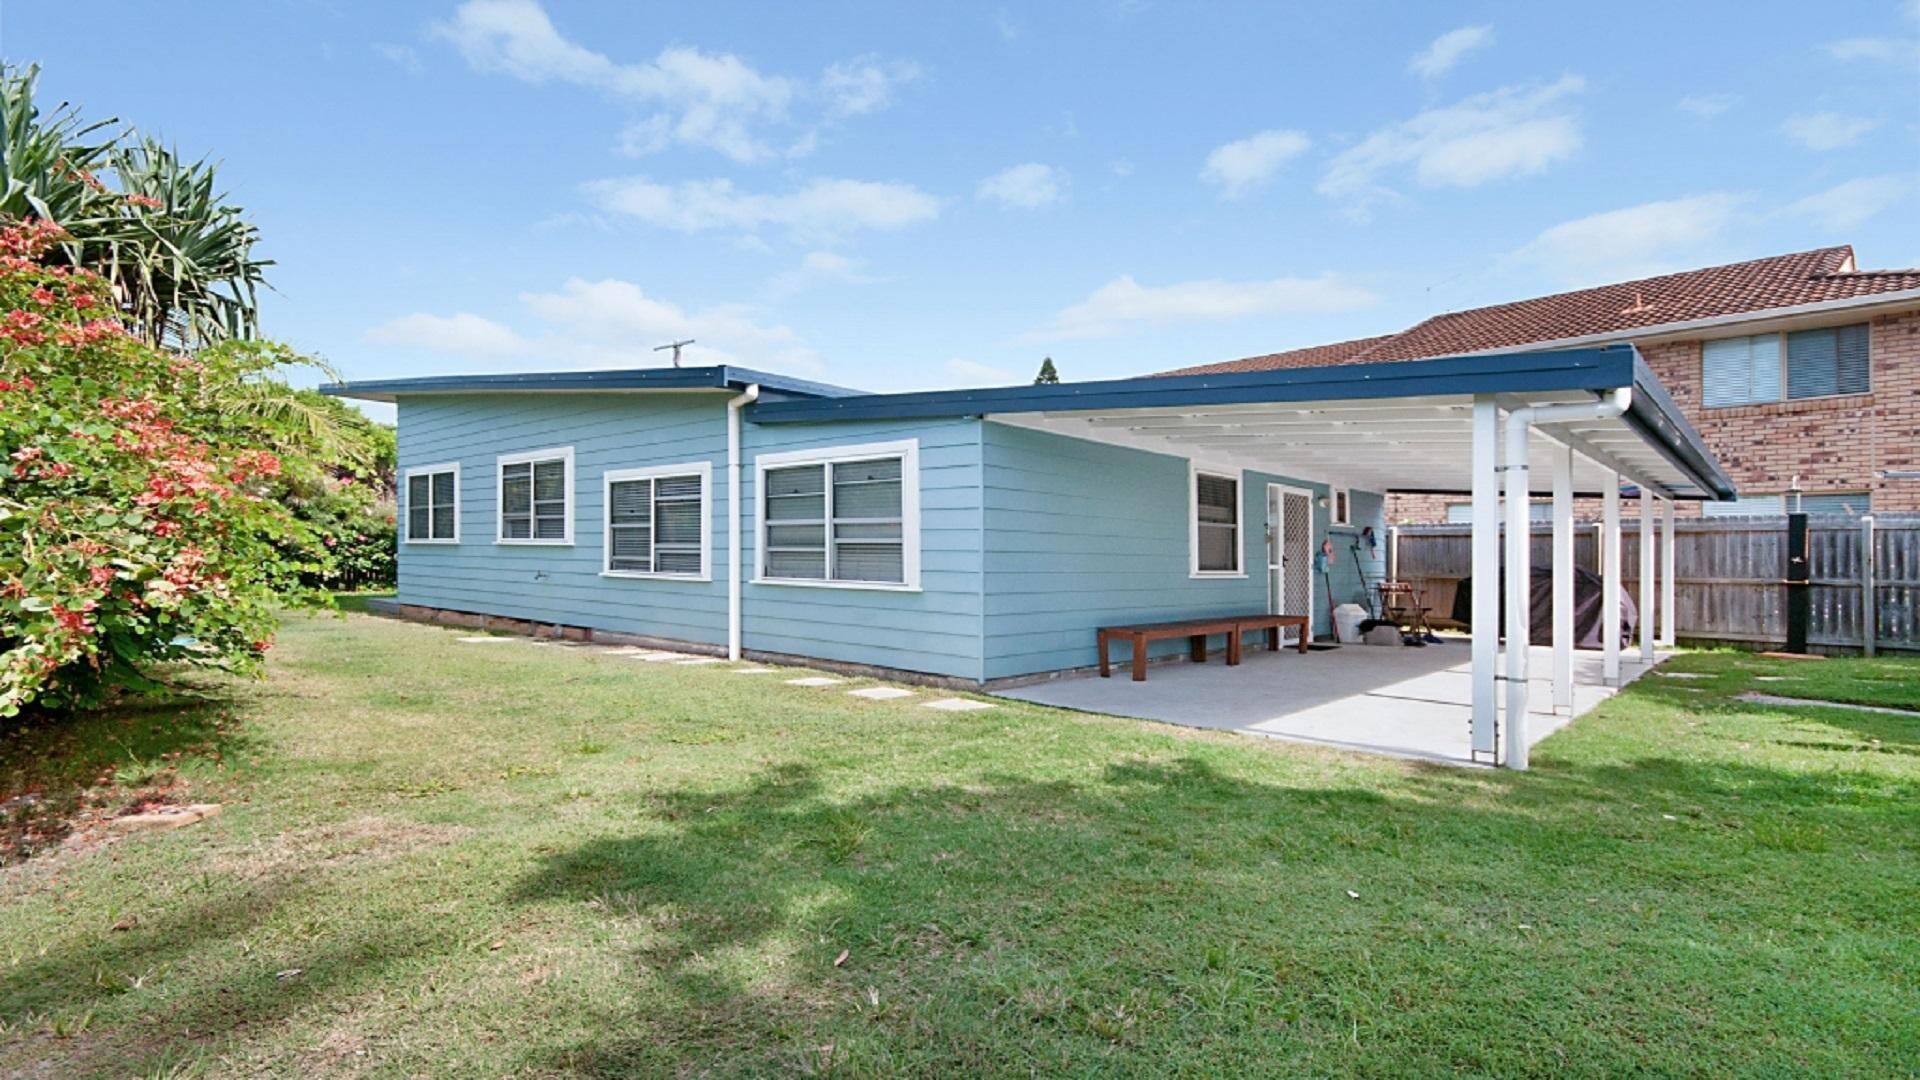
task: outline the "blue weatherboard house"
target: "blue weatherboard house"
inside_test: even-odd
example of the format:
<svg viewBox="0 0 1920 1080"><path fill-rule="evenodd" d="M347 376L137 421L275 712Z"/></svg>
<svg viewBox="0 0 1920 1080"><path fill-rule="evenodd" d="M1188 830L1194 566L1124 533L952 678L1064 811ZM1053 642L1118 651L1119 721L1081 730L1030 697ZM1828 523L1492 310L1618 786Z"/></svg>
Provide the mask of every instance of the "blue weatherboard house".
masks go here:
<svg viewBox="0 0 1920 1080"><path fill-rule="evenodd" d="M732 366L419 378L327 386L327 393L397 403L400 470L399 603L422 614L477 614L760 656L856 665L976 687L1094 665L1096 626L1258 611L1310 614L1315 635L1330 634L1329 604L1360 602L1383 573L1386 490L1494 493L1503 474L1483 453L1497 414L1537 459L1533 472L1542 493L1562 462L1573 493L1594 496L1625 479L1661 500L1729 497L1733 489L1630 346L1322 368L901 394L865 394ZM1314 558L1327 540L1334 555L1324 574ZM1537 428L1518 420L1543 409Z"/></svg>

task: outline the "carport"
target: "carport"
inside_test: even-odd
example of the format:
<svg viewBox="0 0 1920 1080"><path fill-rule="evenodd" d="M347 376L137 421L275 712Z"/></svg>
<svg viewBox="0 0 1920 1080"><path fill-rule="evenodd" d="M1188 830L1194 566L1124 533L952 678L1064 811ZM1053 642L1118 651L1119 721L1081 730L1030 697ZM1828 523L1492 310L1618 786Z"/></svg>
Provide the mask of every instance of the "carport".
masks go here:
<svg viewBox="0 0 1920 1080"><path fill-rule="evenodd" d="M1643 670L1673 635L1672 529L1675 502L1733 498L1734 487L1634 348L1619 346L1284 370L777 402L751 408L754 423L919 419L964 416L1284 475L1309 476L1364 490L1471 495L1474 580L1482 583L1507 575L1505 623L1518 647L1502 648L1499 590L1474 589L1470 657L1465 665L1468 760L1525 769L1539 716L1564 723L1579 703L1573 642L1573 502L1576 497L1598 497L1603 505L1603 625L1617 625L1623 487L1635 498L1641 539L1638 664ZM1554 560L1552 647L1544 651L1546 705L1535 700L1529 595L1529 499L1551 496ZM1623 655L1617 637L1610 634L1591 681L1612 689L1623 683ZM1191 698L1195 712L1206 710L1204 683L1195 682ZM1322 656L1289 657L1301 668ZM1669 542L1655 543L1656 522Z"/></svg>

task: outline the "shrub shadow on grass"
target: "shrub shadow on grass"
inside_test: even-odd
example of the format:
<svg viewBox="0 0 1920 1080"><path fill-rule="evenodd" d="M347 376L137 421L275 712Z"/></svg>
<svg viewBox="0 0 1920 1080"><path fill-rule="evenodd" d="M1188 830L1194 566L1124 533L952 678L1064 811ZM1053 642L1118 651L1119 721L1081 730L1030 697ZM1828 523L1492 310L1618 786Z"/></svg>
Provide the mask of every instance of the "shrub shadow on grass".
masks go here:
<svg viewBox="0 0 1920 1080"><path fill-rule="evenodd" d="M225 761L250 752L255 746L235 716L235 702L222 687L184 683L175 690L127 700L109 709L66 715L37 714L13 720L0 736L0 804L9 807L0 814L0 868L58 846L70 833L90 794L110 801L127 797L128 791L161 780L182 757Z"/></svg>
<svg viewBox="0 0 1920 1080"><path fill-rule="evenodd" d="M634 1005L604 1004L586 1040L518 1062L523 1068L608 1076L701 1069L723 1074L800 1070L961 1073L1112 1068L1116 1051L1151 1044L1166 1069L1270 1070L1280 1050L1325 1069L1386 1066L1353 1038L1364 1026L1374 1049L1425 1031L1434 1067L1525 1071L1546 1038L1606 1071L1636 1068L1632 1047L1587 1026L1585 1000L1605 989L1642 1039L1687 1046L1708 1036L1680 1005L1699 992L1654 960L1641 989L1619 990L1617 953L1632 956L1637 913L1585 932L1581 950L1524 975L1547 1018L1526 1032L1499 1022L1497 1003L1515 959L1515 921L1594 915L1575 898L1648 894L1697 896L1701 921L1729 917L1755 888L1790 896L1805 859L1858 830L1862 808L1889 815L1916 793L1911 784L1864 788L1847 774L1793 774L1760 767L1663 760L1527 775L1416 768L1407 798L1362 789L1284 786L1234 777L1199 756L1115 763L1084 783L1000 776L969 784L894 787L835 802L815 770L786 765L742 787L672 792L652 807L661 830L599 839L552 855L515 890L519 903L591 902L626 932ZM1408 935L1498 958L1488 967L1375 970L1371 950L1403 948ZM1871 899L1832 897L1823 906L1844 922L1884 918Z"/></svg>

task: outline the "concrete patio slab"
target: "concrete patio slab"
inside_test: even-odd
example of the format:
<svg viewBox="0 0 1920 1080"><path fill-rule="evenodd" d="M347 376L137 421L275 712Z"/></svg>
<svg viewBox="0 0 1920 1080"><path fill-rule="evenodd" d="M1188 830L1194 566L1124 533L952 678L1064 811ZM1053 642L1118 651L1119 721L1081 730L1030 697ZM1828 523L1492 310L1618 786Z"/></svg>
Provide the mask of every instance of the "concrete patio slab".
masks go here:
<svg viewBox="0 0 1920 1080"><path fill-rule="evenodd" d="M848 695L871 700L893 700L914 697L913 691L890 687L872 687L848 691Z"/></svg>
<svg viewBox="0 0 1920 1080"><path fill-rule="evenodd" d="M924 707L942 711L962 712L988 710L995 708L993 704L976 700L957 698L943 698L923 703Z"/></svg>
<svg viewBox="0 0 1920 1080"><path fill-rule="evenodd" d="M814 676L785 680L788 685L808 687L823 687L842 683L842 679L824 676Z"/></svg>
<svg viewBox="0 0 1920 1080"><path fill-rule="evenodd" d="M1304 654L1248 650L1243 664L1171 662L1152 665L1146 682L1133 683L1118 666L1114 677L1078 676L1001 691L1000 696L1045 705L1455 764L1470 764L1471 662L1468 642L1461 638L1422 648L1353 646ZM1602 660L1599 653L1576 652L1574 715L1555 714L1552 708L1551 649L1535 646L1530 655L1529 745L1539 742L1617 691L1600 685ZM1623 684L1648 671L1634 649L1622 658Z"/></svg>

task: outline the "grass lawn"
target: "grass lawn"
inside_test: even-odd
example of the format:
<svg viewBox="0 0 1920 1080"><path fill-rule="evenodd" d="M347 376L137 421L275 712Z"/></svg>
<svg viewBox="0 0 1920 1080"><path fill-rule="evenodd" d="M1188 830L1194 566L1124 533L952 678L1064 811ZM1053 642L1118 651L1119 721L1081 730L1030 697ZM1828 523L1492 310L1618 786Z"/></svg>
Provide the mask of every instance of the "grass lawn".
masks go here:
<svg viewBox="0 0 1920 1080"><path fill-rule="evenodd" d="M227 808L207 823L95 845L74 840L0 869L0 1075L1220 1074L1912 1075L1920 1057L1920 722L1887 714L1740 704L1745 689L1920 708L1920 664L1880 659L1790 664L1731 653L1685 655L1665 667L1704 678L1648 678L1536 749L1530 774L1436 767L1009 704L952 714L752 676L534 643L460 644L461 632L354 616L292 619L265 683L222 684L219 700L147 707L0 739L0 797L36 783L54 798L114 773L94 794L119 802L156 787Z"/></svg>

